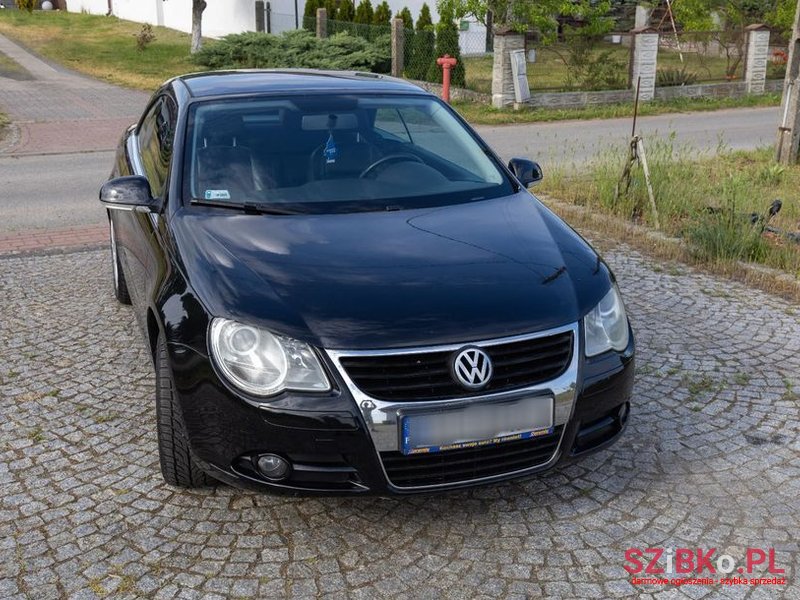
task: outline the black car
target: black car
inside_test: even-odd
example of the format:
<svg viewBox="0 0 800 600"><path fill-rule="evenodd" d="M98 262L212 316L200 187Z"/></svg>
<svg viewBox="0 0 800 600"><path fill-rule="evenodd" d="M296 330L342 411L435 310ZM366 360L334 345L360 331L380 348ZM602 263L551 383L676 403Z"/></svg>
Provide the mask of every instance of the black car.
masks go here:
<svg viewBox="0 0 800 600"><path fill-rule="evenodd" d="M111 178L99 192L109 216L116 299L132 305L149 344L155 367L158 442L163 476L169 484L190 487L218 480L239 485L306 492L403 493L452 489L531 475L568 458L606 446L619 436L627 421L634 368L634 340L612 272L589 245L525 189L543 176L535 162L514 158L507 167L448 105L408 82L371 74L309 71L239 71L188 75L170 80L156 92L139 123L124 133Z"/></svg>

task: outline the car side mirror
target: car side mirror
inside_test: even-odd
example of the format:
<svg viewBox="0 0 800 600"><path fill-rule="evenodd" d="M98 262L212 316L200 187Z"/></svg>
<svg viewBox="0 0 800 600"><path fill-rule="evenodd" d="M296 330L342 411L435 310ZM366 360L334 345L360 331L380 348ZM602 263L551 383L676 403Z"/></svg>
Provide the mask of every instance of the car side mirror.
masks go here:
<svg viewBox="0 0 800 600"><path fill-rule="evenodd" d="M539 164L530 160L519 158L513 158L508 162L508 167L525 188L532 184L537 183L543 179L543 173Z"/></svg>
<svg viewBox="0 0 800 600"><path fill-rule="evenodd" d="M111 209L150 211L157 211L160 207L160 201L153 198L147 178L140 176L127 176L109 180L101 188L99 196L101 202Z"/></svg>

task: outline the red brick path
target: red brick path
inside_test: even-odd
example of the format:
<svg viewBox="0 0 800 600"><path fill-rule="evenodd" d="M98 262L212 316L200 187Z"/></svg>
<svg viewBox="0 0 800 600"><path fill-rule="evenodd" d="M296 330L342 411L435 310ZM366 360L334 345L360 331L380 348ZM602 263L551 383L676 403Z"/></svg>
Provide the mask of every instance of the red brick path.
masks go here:
<svg viewBox="0 0 800 600"><path fill-rule="evenodd" d="M12 233L0 233L0 254L5 254L54 249L71 249L99 245L108 242L108 228L106 224L65 228L21 231Z"/></svg>

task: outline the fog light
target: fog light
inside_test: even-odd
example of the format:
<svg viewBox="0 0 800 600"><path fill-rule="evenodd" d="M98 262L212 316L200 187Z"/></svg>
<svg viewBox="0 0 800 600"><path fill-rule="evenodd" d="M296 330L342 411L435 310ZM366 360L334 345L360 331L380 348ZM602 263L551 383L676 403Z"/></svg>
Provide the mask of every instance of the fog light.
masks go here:
<svg viewBox="0 0 800 600"><path fill-rule="evenodd" d="M620 423L625 423L628 417L629 411L629 403L626 403L619 407L618 415L618 419Z"/></svg>
<svg viewBox="0 0 800 600"><path fill-rule="evenodd" d="M265 478L272 480L281 480L286 478L291 470L291 466L289 462L278 455L270 454L265 454L258 457L257 465L260 472Z"/></svg>

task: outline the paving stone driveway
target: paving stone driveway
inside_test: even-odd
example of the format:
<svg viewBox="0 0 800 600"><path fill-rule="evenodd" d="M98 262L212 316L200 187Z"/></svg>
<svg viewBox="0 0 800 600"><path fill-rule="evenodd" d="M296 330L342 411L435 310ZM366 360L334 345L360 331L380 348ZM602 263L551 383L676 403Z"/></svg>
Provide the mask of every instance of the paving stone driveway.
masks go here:
<svg viewBox="0 0 800 600"><path fill-rule="evenodd" d="M633 414L627 434L614 448L528 481L436 496L395 499L273 497L224 487L190 492L171 489L160 479L156 451L151 368L129 309L115 304L109 292L110 270L105 251L0 258L0 597L56 598L133 597L179 598L318 596L367 598L578 597L798 597L800 506L800 411L795 390L800 390L800 311L785 301L681 267L657 266L626 248L605 253L618 275L638 337L640 355ZM716 548L742 561L746 547L776 548L776 565L786 570L786 587L633 586L623 566L626 547Z"/></svg>

